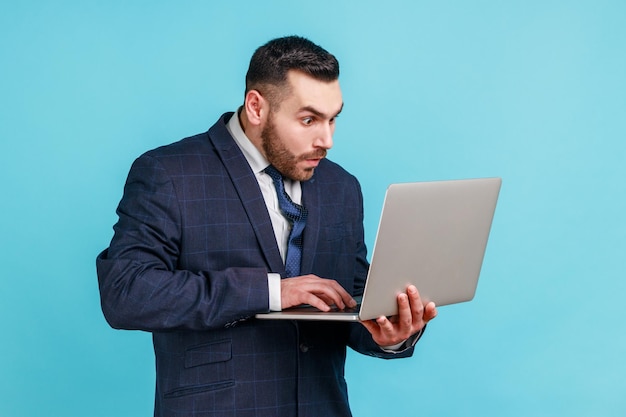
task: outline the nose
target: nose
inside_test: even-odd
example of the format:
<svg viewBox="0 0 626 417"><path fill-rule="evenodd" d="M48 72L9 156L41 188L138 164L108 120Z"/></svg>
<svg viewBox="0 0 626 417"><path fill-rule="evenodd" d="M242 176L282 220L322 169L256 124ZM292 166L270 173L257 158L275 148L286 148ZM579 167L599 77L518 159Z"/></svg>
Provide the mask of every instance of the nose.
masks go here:
<svg viewBox="0 0 626 417"><path fill-rule="evenodd" d="M321 148L328 149L332 148L333 144L334 124L332 123L324 123L320 128L315 142L315 146Z"/></svg>

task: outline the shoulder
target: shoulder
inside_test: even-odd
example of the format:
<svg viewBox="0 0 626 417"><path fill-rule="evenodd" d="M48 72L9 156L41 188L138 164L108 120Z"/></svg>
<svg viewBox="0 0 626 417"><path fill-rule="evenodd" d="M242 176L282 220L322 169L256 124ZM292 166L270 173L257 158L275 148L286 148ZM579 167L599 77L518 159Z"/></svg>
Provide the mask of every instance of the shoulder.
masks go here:
<svg viewBox="0 0 626 417"><path fill-rule="evenodd" d="M172 143L155 148L146 152L137 158L136 163L155 163L162 166L168 170L181 170L185 168L194 168L197 164L209 162L219 157L217 147L221 145L222 149L230 144L235 145L234 141L226 129L225 121L227 121L232 113L225 113L208 131L187 137Z"/></svg>
<svg viewBox="0 0 626 417"><path fill-rule="evenodd" d="M212 148L207 131L202 133L187 137L175 142L152 149L144 153L140 158L145 157L159 159L163 159L206 153L210 153Z"/></svg>

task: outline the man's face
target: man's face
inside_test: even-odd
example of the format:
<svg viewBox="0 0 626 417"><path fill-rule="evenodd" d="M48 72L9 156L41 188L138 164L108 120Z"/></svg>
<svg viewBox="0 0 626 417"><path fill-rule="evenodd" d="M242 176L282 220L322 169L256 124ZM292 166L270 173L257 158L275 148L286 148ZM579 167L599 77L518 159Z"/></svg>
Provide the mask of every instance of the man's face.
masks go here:
<svg viewBox="0 0 626 417"><path fill-rule="evenodd" d="M279 103L279 108L271 110L261 134L263 150L268 161L278 169L285 176L294 180L303 181L310 179L315 168L333 145L332 137L334 132L336 118L343 106L341 91L337 80L330 82L319 81L298 71L291 71L287 74L291 92Z"/></svg>

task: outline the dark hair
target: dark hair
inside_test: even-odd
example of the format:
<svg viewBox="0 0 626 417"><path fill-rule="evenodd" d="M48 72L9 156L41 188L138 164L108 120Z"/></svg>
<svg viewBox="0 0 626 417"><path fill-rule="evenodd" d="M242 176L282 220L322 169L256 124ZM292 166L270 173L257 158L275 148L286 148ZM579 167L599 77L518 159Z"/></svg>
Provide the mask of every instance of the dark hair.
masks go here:
<svg viewBox="0 0 626 417"><path fill-rule="evenodd" d="M279 90L286 85L288 71L293 70L300 71L318 80L329 82L339 78L339 65L337 59L326 50L305 38L297 36L289 36L272 40L257 49L251 59L248 71L246 75L246 93L253 89L259 90L262 94L267 95L270 102L276 102Z"/></svg>

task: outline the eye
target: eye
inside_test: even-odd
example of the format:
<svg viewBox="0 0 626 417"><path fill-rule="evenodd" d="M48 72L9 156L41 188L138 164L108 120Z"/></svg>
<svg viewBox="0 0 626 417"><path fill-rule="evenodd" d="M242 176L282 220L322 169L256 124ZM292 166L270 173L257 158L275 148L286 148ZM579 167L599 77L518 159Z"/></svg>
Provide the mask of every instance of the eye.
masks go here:
<svg viewBox="0 0 626 417"><path fill-rule="evenodd" d="M307 126L311 125L313 123L314 119L311 117L305 117L302 119L302 123Z"/></svg>

